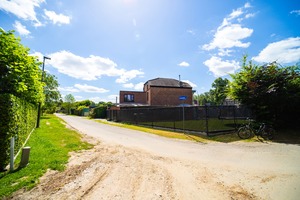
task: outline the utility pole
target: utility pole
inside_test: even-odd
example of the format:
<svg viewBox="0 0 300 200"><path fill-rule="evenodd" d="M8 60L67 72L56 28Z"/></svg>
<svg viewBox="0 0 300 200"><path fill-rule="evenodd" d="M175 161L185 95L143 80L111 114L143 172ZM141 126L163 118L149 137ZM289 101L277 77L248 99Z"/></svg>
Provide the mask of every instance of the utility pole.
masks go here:
<svg viewBox="0 0 300 200"><path fill-rule="evenodd" d="M39 128L40 124L41 107L41 102L39 102L38 107L38 112L37 121L36 128ZM42 75L41 82L45 81L44 80L44 71L45 61L46 59L51 60L51 58L44 56L43 57L42 71Z"/></svg>

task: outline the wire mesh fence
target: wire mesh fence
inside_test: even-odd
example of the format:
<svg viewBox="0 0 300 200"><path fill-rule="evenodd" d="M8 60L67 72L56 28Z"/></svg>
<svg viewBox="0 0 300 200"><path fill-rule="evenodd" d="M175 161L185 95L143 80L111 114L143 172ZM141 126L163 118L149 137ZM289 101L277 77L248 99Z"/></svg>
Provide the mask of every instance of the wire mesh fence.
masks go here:
<svg viewBox="0 0 300 200"><path fill-rule="evenodd" d="M251 117L251 113L250 110L243 106L192 106L188 107L126 107L115 110L111 109L107 111L107 120L146 126L149 126L155 128L162 128L177 131L188 131L196 133L205 133L208 135L213 135L225 132L229 132L235 130L240 124L244 123L244 119Z"/></svg>

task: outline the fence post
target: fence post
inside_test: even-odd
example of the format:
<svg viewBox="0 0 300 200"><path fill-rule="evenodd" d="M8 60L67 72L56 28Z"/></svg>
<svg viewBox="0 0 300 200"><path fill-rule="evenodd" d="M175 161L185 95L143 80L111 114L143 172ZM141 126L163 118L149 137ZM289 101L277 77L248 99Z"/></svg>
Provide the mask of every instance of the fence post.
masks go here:
<svg viewBox="0 0 300 200"><path fill-rule="evenodd" d="M10 144L10 171L13 171L14 169L14 150L15 138L13 137L11 137Z"/></svg>
<svg viewBox="0 0 300 200"><path fill-rule="evenodd" d="M209 132L208 121L208 107L209 106L205 105L205 114L206 126L206 130L207 136L209 136Z"/></svg>

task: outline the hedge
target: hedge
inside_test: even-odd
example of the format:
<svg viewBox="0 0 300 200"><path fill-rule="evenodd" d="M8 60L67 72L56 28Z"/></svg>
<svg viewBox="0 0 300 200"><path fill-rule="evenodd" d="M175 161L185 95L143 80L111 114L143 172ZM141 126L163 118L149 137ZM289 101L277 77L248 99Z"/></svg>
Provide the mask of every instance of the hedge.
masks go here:
<svg viewBox="0 0 300 200"><path fill-rule="evenodd" d="M91 117L94 118L100 118L105 119L107 115L107 107L105 106L98 106L100 107L93 108L91 113Z"/></svg>
<svg viewBox="0 0 300 200"><path fill-rule="evenodd" d="M15 153L21 148L30 133L36 125L37 115L37 106L17 97L11 94L0 94L0 169L4 169L9 162L10 146L10 141L11 137L15 136Z"/></svg>

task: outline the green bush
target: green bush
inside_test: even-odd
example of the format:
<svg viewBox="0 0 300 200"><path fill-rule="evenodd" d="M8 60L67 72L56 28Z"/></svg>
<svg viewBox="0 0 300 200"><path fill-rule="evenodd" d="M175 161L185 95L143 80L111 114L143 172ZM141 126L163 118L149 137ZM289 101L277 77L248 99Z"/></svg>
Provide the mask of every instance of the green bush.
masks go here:
<svg viewBox="0 0 300 200"><path fill-rule="evenodd" d="M90 118L101 118L105 119L107 115L107 107L105 106L98 106L100 107L93 108L90 116L92 117Z"/></svg>
<svg viewBox="0 0 300 200"><path fill-rule="evenodd" d="M86 112L89 112L89 108L85 106L79 106L74 112L74 114L80 116L84 116L85 111Z"/></svg>
<svg viewBox="0 0 300 200"><path fill-rule="evenodd" d="M20 149L28 136L36 124L37 116L37 106L29 103L11 94L0 94L0 111L1 109L0 116L0 169L5 168L9 161L10 147L10 141L11 137L15 136L15 153Z"/></svg>

